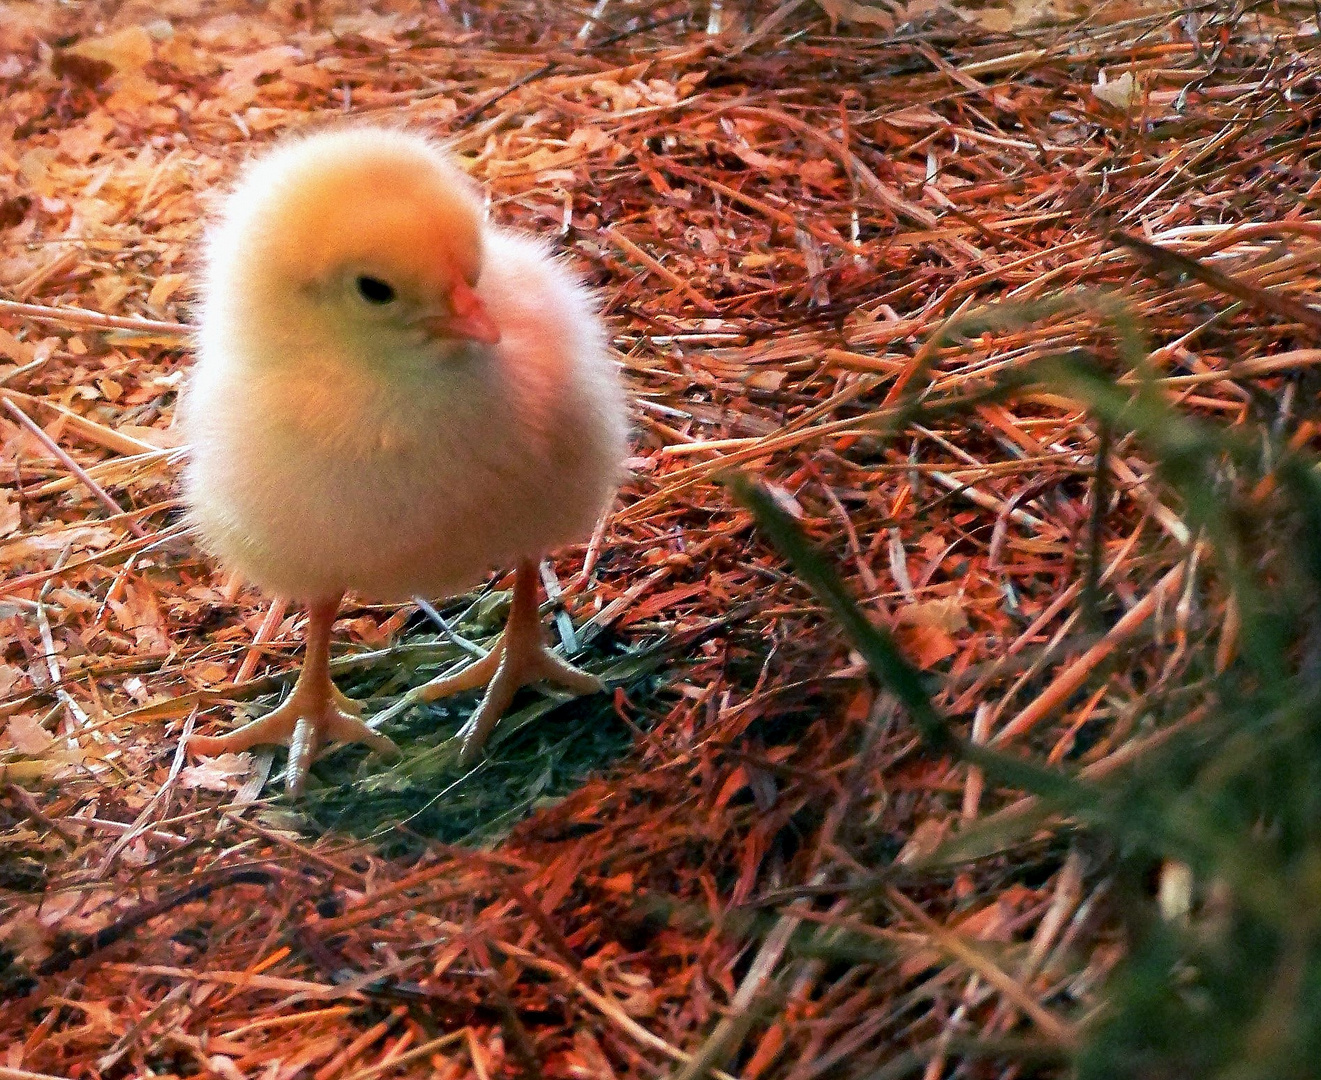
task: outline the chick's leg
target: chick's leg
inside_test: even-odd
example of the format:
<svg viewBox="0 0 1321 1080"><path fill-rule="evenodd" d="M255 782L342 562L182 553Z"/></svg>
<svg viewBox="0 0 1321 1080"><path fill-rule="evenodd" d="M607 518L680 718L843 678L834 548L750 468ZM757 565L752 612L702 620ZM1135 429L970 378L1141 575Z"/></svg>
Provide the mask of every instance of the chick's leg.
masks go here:
<svg viewBox="0 0 1321 1080"><path fill-rule="evenodd" d="M462 743L460 762L466 766L474 760L491 732L521 686L543 680L561 685L578 694L597 693L605 687L599 678L579 669L551 652L542 641L537 599L537 563L526 559L516 569L512 607L501 639L488 655L453 675L435 679L414 691L411 696L414 701L429 701L486 684L486 692L476 711L459 733Z"/></svg>
<svg viewBox="0 0 1321 1080"><path fill-rule="evenodd" d="M212 737L192 735L187 746L192 752L209 756L229 752L238 752L262 743L288 743L289 753L285 779L287 792L296 796L301 792L307 772L319 749L330 742L362 742L379 752L393 755L399 752L393 741L367 726L359 716L360 706L336 689L329 674L330 631L338 608L339 596L310 605L303 666L289 698L273 711L224 736Z"/></svg>

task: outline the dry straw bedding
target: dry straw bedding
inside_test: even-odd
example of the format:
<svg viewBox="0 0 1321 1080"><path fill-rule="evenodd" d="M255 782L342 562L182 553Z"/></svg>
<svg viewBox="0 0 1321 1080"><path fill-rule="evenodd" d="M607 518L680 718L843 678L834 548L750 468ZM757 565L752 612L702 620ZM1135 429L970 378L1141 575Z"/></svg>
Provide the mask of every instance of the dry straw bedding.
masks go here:
<svg viewBox="0 0 1321 1080"><path fill-rule="evenodd" d="M1194 588L1187 528L1145 481L1151 466L1123 439L1110 448L1114 487L1099 551L1122 616L1101 632L1081 620L1080 593L1097 431L1072 401L1042 393L879 438L875 425L924 361L936 394L957 392L1060 347L1112 348L1092 316L1071 313L934 350L921 347L948 318L979 304L1101 284L1122 290L1150 328L1167 393L1188 409L1232 425L1269 408L1307 439L1316 328L1189 278L1172 277L1104 236L1114 226L1287 300L1309 297L1317 264L1316 33L1307 4L1252 13L1111 4L1088 17L914 3L878 25L832 26L815 5L598 3L592 11L554 4L224 4L164 3L10 3L0 24L0 722L0 918L12 963L0 1017L0 1075L449 1076L658 1074L708 1059L744 1077L863 1074L908 1052L940 1064L949 1033L1014 1033L1067 1049L1120 952L1103 914L1104 870L1085 848L1047 841L942 877L895 878L860 906L840 887L1015 802L970 770L930 756L714 477L730 463L757 473L841 567L868 611L942 687L940 702L973 739L1102 772L1191 716L1144 717L1140 704L1199 648L1232 653L1232 619ZM179 526L172 412L188 362L184 333L194 255L208 200L255 145L339 114L397 120L452 137L502 221L553 234L601 290L635 402L632 474L602 532L553 561L569 614L622 642L675 641L664 687L611 702L632 733L627 757L481 850L420 841L404 859L338 833L313 836L295 809L251 780L252 762L189 763L175 751L187 725L221 729L232 701L277 688L292 670L301 620L202 561ZM381 650L406 626L409 610L350 604L337 625L341 642ZM851 950L813 958L788 947L800 923L848 928Z"/></svg>

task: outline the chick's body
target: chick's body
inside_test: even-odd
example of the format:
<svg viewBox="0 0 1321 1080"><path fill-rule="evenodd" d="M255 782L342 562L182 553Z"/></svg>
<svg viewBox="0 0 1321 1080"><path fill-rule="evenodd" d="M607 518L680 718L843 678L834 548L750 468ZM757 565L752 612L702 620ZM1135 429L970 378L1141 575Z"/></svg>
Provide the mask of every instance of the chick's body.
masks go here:
<svg viewBox="0 0 1321 1080"><path fill-rule="evenodd" d="M247 171L211 234L198 332L198 357L182 416L192 455L184 488L203 546L265 589L332 610L346 588L379 600L460 592L492 567L527 562L588 532L616 487L624 451L625 403L591 296L535 239L486 225L474 191L441 150L414 134L371 128L328 132L279 147ZM200 742L213 750L242 748L238 734Z"/></svg>
<svg viewBox="0 0 1321 1080"><path fill-rule="evenodd" d="M187 407L187 428L194 452L187 483L194 517L208 549L268 590L306 600L351 589L380 600L449 594L469 586L492 567L534 557L589 530L615 485L623 438L619 391L593 314L580 288L533 240L493 230L487 235L486 264L476 290L502 333L499 345L464 344L442 357L431 356L425 342L417 355L367 359L348 342L312 325L272 354L262 335L242 331L243 306L235 303L217 320L204 313L199 362Z"/></svg>

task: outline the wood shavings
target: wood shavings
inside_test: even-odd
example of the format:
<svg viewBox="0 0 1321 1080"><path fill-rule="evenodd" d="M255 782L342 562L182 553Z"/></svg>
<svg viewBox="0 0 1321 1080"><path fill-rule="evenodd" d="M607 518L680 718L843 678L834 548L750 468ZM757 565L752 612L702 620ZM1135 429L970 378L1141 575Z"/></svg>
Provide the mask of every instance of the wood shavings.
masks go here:
<svg viewBox="0 0 1321 1080"><path fill-rule="evenodd" d="M1118 953L1104 917L1083 918L1101 873L1080 854L1029 848L937 877L875 881L864 905L848 889L977 823L1023 817L1032 805L929 755L717 481L728 466L750 468L842 568L871 618L888 623L974 740L1105 775L1198 719L1193 709L1156 731L1132 728L1141 690L1207 643L1223 669L1237 649L1233 606L1184 569L1196 542L1135 445L1109 447L1113 490L1096 539L1111 623L1087 631L1081 585L1098 431L1074 401L1043 392L900 427L903 386L951 402L1041 358L1084 347L1113 363L1113 345L1090 316L1068 313L934 347L945 321L985 303L1083 287L1122 290L1153 336L1154 384L1192 413L1265 421L1314 441L1321 229L1305 213L1315 194L1316 39L1289 13L1206 25L1157 3L876 4L676 5L606 0L579 9L524 0L423 5L176 3L164 7L10 3L0 26L0 388L69 461L5 413L0 438L0 782L29 785L37 815L0 798L0 915L19 960L0 970L4 1068L27 1073L340 1077L509 1075L532 1059L545 1078L703 1072L761 1078L882 1073L903 1055L933 1076L956 1069L953 1033L1027 1033L1055 1049L1072 1047ZM588 545L557 560L562 623L581 647L669 645L665 689L617 689L601 718L630 748L609 773L500 819L501 843L466 849L420 835L416 817L359 841L259 795L271 758L171 763L184 721L210 725L288 684L287 623L240 583L227 587L186 539L171 486L184 453L171 429L186 353L197 244L214 195L259 143L345 116L404 122L453 141L502 223L559 233L566 257L599 286L637 409L625 495ZM336 667L399 682L438 645L398 639L412 611L362 607L340 623L355 648ZM569 738L551 713L527 729ZM356 799L385 801L368 774ZM475 801L479 777L453 781Z"/></svg>

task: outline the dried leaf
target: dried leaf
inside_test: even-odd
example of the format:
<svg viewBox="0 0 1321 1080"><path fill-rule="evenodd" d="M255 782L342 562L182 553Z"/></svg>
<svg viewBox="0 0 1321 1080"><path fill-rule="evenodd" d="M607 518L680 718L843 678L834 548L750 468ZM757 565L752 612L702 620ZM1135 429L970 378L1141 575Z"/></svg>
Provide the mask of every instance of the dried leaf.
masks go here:
<svg viewBox="0 0 1321 1080"><path fill-rule="evenodd" d="M188 282L190 276L182 273L162 274L153 285L147 300L148 304L154 308L160 309L167 302L171 296Z"/></svg>
<svg viewBox="0 0 1321 1080"><path fill-rule="evenodd" d="M0 697L8 696L20 679L24 678L25 674L21 668L0 661Z"/></svg>
<svg viewBox="0 0 1321 1080"><path fill-rule="evenodd" d="M78 57L95 62L104 63L117 72L141 69L153 58L154 44L150 33L140 25L132 25L104 36L86 39L64 50L66 57Z"/></svg>
<svg viewBox="0 0 1321 1080"><path fill-rule="evenodd" d="M17 500L8 489L0 488L0 537L8 536L19 528L21 521L20 505Z"/></svg>
<svg viewBox="0 0 1321 1080"><path fill-rule="evenodd" d="M24 754L36 757L46 756L52 749L56 739L42 727L35 716L20 713L10 718L6 728L9 738L15 749Z"/></svg>
<svg viewBox="0 0 1321 1080"><path fill-rule="evenodd" d="M945 631L935 626L927 625L917 625L897 628L895 635L904 651L921 668L925 670L942 660L954 654L958 648L957 642Z"/></svg>
<svg viewBox="0 0 1321 1080"><path fill-rule="evenodd" d="M111 607L122 627L132 634L138 647L145 652L156 654L168 652L171 647L168 625L161 610L155 590L146 582L131 582L126 588L125 600L119 603L111 602Z"/></svg>
<svg viewBox="0 0 1321 1080"><path fill-rule="evenodd" d="M960 601L954 598L946 598L906 604L900 607L895 612L896 618L901 625L933 628L951 634L967 629L969 625L966 614Z"/></svg>
<svg viewBox="0 0 1321 1080"><path fill-rule="evenodd" d="M840 22L876 26L885 31L892 31L897 27L893 14L875 7L849 0L815 0L831 21L832 29Z"/></svg>
<svg viewBox="0 0 1321 1080"><path fill-rule="evenodd" d="M186 766L179 771L178 784L184 788L224 792L237 791L252 770L252 755L245 753L225 753L213 758L206 758L193 765Z"/></svg>
<svg viewBox="0 0 1321 1080"><path fill-rule="evenodd" d="M936 849L949 832L949 820L932 818L920 821L904 846L896 857L895 862L901 865L911 864L924 858Z"/></svg>
<svg viewBox="0 0 1321 1080"><path fill-rule="evenodd" d="M1112 82L1104 82L1104 73L1101 74L1100 81L1091 87L1091 91L1094 96L1115 108L1126 111L1131 107L1139 91L1139 88L1131 72L1126 72Z"/></svg>

